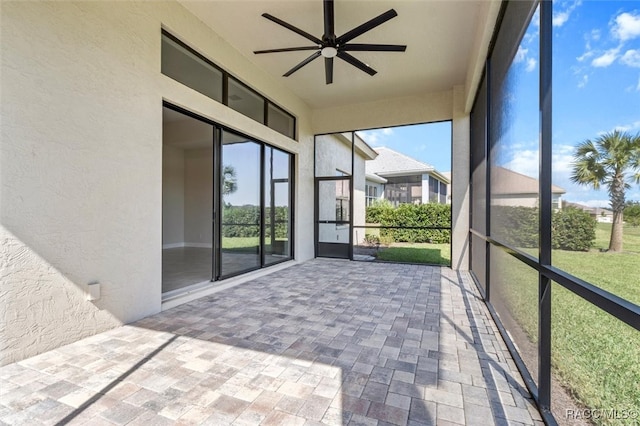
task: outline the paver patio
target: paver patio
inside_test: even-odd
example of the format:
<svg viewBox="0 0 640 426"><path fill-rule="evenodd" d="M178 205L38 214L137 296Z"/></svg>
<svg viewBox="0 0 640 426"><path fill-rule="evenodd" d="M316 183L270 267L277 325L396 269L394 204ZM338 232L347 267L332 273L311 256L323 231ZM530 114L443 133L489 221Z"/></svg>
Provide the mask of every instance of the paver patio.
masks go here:
<svg viewBox="0 0 640 426"><path fill-rule="evenodd" d="M165 424L258 425L351 425L542 424L541 418L486 308L468 275L445 268L416 265L385 264L318 259L296 265L164 312L0 369L0 421L4 424L76 424L161 425Z"/></svg>

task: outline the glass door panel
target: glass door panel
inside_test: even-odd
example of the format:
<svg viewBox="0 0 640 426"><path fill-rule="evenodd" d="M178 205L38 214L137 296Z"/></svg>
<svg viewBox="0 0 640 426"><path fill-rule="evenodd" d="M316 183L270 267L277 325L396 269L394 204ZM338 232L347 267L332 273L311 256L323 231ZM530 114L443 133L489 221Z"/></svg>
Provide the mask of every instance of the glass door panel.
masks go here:
<svg viewBox="0 0 640 426"><path fill-rule="evenodd" d="M350 188L352 179L348 178L317 178L316 185L317 226L316 230L317 256L324 257L350 258L351 201Z"/></svg>
<svg viewBox="0 0 640 426"><path fill-rule="evenodd" d="M291 198L290 175L290 165L291 157L288 153L269 147L265 147L264 171L264 203L265 207L264 218L264 264L275 263L291 257L291 225L290 202Z"/></svg>
<svg viewBox="0 0 640 426"><path fill-rule="evenodd" d="M165 107L163 111L162 223L162 293L169 293L192 285L210 281L212 277L212 258L213 236L212 221L213 199L213 155L214 129L212 125Z"/></svg>
<svg viewBox="0 0 640 426"><path fill-rule="evenodd" d="M260 255L261 200L260 179L261 145L234 133L223 131L222 135L221 190L222 197L221 214L221 252L220 275L223 277L258 268L261 266Z"/></svg>

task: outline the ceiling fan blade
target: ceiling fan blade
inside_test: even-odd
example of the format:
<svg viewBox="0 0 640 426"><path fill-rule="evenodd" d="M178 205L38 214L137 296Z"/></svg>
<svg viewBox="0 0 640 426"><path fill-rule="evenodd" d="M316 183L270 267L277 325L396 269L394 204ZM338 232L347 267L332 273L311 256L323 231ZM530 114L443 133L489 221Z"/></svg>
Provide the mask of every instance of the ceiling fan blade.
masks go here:
<svg viewBox="0 0 640 426"><path fill-rule="evenodd" d="M287 77L289 76L301 68L320 56L322 52L318 51L314 53L310 56L298 64L283 75L283 77Z"/></svg>
<svg viewBox="0 0 640 426"><path fill-rule="evenodd" d="M323 44L321 40L306 32L286 22L267 13L263 13L262 16L296 33L319 45Z"/></svg>
<svg viewBox="0 0 640 426"><path fill-rule="evenodd" d="M348 53L341 51L337 52L337 56L348 63L365 72L372 76L378 72L373 69Z"/></svg>
<svg viewBox="0 0 640 426"><path fill-rule="evenodd" d="M319 46L309 46L307 47L293 47L289 48L271 49L254 51L253 53L256 54L272 53L285 52L297 51L312 50L317 50Z"/></svg>
<svg viewBox="0 0 640 426"><path fill-rule="evenodd" d="M333 58L325 58L325 70L326 84L332 84L333 80Z"/></svg>
<svg viewBox="0 0 640 426"><path fill-rule="evenodd" d="M393 9L391 9L386 12L349 31L336 39L337 44L340 45L346 43L364 33L372 29L397 16L397 12Z"/></svg>
<svg viewBox="0 0 640 426"><path fill-rule="evenodd" d="M347 51L372 51L395 52L405 52L407 45L399 45L377 44L346 44L341 46L340 45L340 50Z"/></svg>
<svg viewBox="0 0 640 426"><path fill-rule="evenodd" d="M334 20L334 7L333 0L324 0L323 4L324 6L324 32L323 39L335 39Z"/></svg>

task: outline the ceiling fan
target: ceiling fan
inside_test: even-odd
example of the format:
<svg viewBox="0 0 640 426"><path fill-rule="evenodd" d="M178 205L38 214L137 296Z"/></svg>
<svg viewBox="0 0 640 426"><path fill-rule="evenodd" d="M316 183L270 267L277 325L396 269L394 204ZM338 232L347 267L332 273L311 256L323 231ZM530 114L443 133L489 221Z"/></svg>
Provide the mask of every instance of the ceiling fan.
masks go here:
<svg viewBox="0 0 640 426"><path fill-rule="evenodd" d="M267 13L263 13L262 16L284 27L313 42L315 46L292 47L254 51L254 54L259 54L311 50L316 50L313 54L286 72L283 76L287 77L319 57L324 56L326 84L331 84L333 80L333 58L337 57L372 76L378 72L347 52L362 51L395 52L402 52L406 51L406 45L372 44L366 44L350 43L351 40L397 16L397 11L391 9L339 36L336 36L334 26L334 7L333 0L323 0L324 10L324 33L321 39L314 36L282 20Z"/></svg>

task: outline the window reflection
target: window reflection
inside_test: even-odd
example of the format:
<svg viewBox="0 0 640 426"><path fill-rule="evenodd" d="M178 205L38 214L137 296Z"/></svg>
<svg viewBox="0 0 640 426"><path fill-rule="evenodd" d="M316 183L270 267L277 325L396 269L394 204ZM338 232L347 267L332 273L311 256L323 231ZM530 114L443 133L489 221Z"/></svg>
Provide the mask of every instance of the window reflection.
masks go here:
<svg viewBox="0 0 640 426"><path fill-rule="evenodd" d="M233 109L259 122L264 123L264 99L237 81L229 77L228 84L228 106Z"/></svg>
<svg viewBox="0 0 640 426"><path fill-rule="evenodd" d="M223 132L221 187L222 196L221 253L221 275L224 276L256 268L260 266L260 183L260 145L256 143L229 132Z"/></svg>
<svg viewBox="0 0 640 426"><path fill-rule="evenodd" d="M266 264L280 261L291 256L291 235L290 230L291 226L290 203L291 196L290 175L290 155L274 148L266 147L265 152L264 177L265 210L264 223L264 260Z"/></svg>
<svg viewBox="0 0 640 426"><path fill-rule="evenodd" d="M217 69L199 57L188 50L165 34L162 34L161 69L162 73L199 92L219 102L222 102L222 73Z"/></svg>
<svg viewBox="0 0 640 426"><path fill-rule="evenodd" d="M491 89L491 121L490 126L492 138L490 151L491 199L491 233L493 237L509 245L523 250L532 255L537 256L539 233L539 182L538 178L539 168L539 114L537 102L539 91L539 15L536 11L516 49L514 47L514 37L519 36L509 32L518 30L507 25L498 37L492 60ZM508 5L516 13L521 8L529 7L515 2Z"/></svg>

